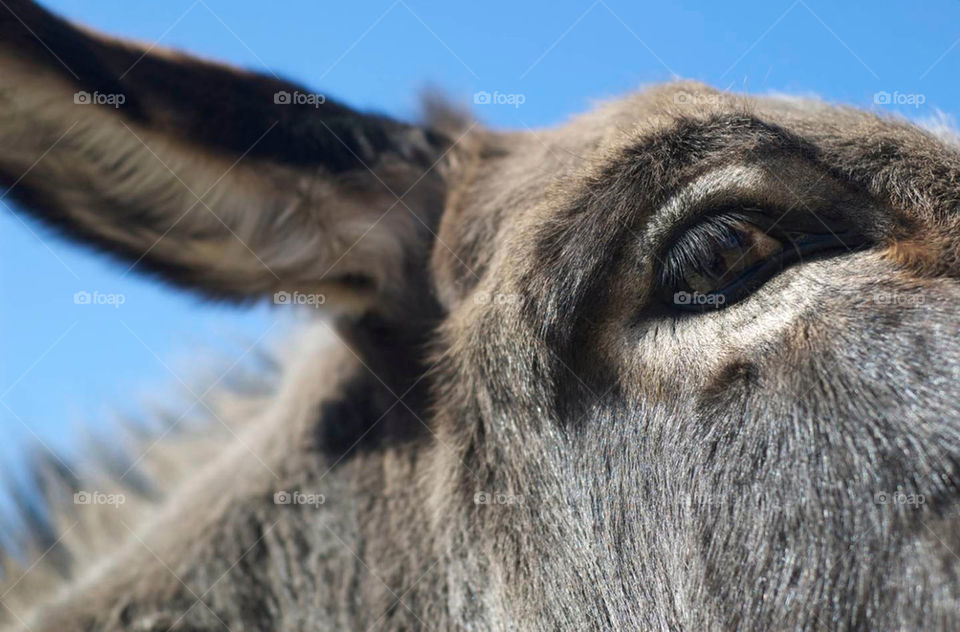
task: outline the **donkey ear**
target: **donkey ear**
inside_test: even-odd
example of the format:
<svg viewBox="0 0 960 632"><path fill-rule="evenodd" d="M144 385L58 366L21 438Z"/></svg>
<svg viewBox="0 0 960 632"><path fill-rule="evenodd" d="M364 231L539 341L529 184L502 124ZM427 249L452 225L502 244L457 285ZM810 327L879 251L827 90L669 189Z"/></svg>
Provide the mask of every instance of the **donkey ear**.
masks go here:
<svg viewBox="0 0 960 632"><path fill-rule="evenodd" d="M393 292L409 267L427 259L444 194L441 160L452 144L441 134L378 116L360 113L284 81L101 37L69 24L28 0L6 0L0 12L0 184L33 214L67 232L176 283L214 296L244 299L281 290L306 289L366 298Z"/></svg>

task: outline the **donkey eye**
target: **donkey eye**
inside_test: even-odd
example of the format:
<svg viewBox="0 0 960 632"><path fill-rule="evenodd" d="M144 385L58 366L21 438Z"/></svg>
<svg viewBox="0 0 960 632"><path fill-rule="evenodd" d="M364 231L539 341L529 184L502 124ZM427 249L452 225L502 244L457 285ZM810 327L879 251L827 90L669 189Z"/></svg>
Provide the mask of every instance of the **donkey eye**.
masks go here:
<svg viewBox="0 0 960 632"><path fill-rule="evenodd" d="M778 222L770 222L769 217L750 212L732 212L708 217L684 232L667 251L663 259L658 280L659 292L667 304L684 311L700 311L723 308L744 298L780 271L808 255L834 249L847 249L860 242L849 233L815 233L777 226Z"/></svg>

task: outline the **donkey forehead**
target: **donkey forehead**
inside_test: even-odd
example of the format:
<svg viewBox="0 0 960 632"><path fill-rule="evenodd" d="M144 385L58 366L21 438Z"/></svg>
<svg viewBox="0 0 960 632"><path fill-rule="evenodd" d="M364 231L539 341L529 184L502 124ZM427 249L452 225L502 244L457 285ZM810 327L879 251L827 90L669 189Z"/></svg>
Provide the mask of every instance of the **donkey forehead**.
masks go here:
<svg viewBox="0 0 960 632"><path fill-rule="evenodd" d="M837 202L843 213L858 215L856 223L879 242L886 238L957 242L957 215L937 205L957 193L958 155L952 147L905 121L881 118L871 113L788 96L760 98L729 95L698 84L680 83L660 86L605 105L553 131L488 135L476 165L457 182L442 224L433 258L441 297L454 304L482 285L485 292L537 291L537 286L550 286L571 301L594 280L591 275L626 240L633 240L653 222L680 223L729 200L784 207Z"/></svg>

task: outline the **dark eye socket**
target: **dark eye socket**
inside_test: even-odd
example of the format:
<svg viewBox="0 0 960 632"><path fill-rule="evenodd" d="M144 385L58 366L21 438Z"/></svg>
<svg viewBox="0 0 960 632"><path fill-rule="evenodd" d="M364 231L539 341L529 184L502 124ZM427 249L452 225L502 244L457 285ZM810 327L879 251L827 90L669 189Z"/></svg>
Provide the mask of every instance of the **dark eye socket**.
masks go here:
<svg viewBox="0 0 960 632"><path fill-rule="evenodd" d="M682 233L665 253L658 277L659 294L668 305L684 311L700 311L723 308L744 298L782 270L808 256L834 251L844 252L863 245L864 240L851 231L837 227L836 233L823 224L817 229L808 222L782 216L780 221L772 220L769 213L754 209L741 209L708 216Z"/></svg>

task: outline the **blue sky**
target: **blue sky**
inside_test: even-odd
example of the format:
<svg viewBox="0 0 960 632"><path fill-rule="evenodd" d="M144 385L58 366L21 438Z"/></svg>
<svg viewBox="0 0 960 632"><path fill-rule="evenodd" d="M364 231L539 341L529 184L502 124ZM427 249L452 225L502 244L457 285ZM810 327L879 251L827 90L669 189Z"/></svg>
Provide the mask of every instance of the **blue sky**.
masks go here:
<svg viewBox="0 0 960 632"><path fill-rule="evenodd" d="M435 87L468 104L477 91L522 95L523 105L475 105L476 116L492 126L520 129L558 124L598 99L609 98L677 75L737 91L816 94L826 99L922 118L959 109L960 4L944 1L923 3L795 1L769 2L692 2L609 0L453 3L448 0L370 0L365 2L173 0L134 3L127 0L46 0L43 4L65 16L110 33L179 48L260 71L288 77L354 105L404 118L416 117L419 91ZM79 427L107 433L111 423L126 416L143 416L157 404L181 415L190 403L172 395L198 368L240 360L253 342L273 340L283 329L283 316L263 305L244 309L205 303L129 272L128 266L104 259L57 237L14 207L15 214L0 206L0 432L0 462L15 470L25 447L37 440L56 449L77 453ZM75 305L72 296L79 291L123 294L125 303L119 307ZM877 92L920 96L921 105L875 105Z"/></svg>

